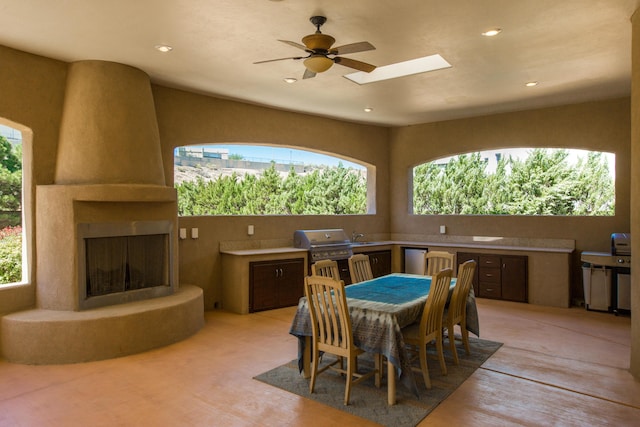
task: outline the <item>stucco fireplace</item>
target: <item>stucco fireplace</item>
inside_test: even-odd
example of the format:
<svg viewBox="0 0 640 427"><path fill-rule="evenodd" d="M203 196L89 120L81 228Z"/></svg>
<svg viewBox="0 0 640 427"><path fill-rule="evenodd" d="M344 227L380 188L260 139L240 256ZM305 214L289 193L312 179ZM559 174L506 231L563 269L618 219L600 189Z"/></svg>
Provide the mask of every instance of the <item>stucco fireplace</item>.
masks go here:
<svg viewBox="0 0 640 427"><path fill-rule="evenodd" d="M100 61L80 61L69 65L65 100L61 122L54 183L36 186L36 288L36 308L2 317L2 355L9 361L25 363L70 363L121 356L172 343L195 333L204 324L202 288L178 283L177 235L177 191L166 183L158 128L149 78L143 71L122 64Z"/></svg>

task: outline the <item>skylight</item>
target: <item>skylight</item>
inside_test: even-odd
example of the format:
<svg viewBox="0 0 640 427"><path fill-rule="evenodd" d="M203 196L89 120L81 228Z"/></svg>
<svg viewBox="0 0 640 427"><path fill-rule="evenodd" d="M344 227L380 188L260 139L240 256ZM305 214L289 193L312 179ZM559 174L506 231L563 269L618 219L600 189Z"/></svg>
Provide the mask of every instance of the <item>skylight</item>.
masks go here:
<svg viewBox="0 0 640 427"><path fill-rule="evenodd" d="M445 68L449 68L452 66L447 61L438 54L428 56L379 67L370 73L362 72L357 72L345 75L344 77L358 84L364 84L396 78L437 70Z"/></svg>

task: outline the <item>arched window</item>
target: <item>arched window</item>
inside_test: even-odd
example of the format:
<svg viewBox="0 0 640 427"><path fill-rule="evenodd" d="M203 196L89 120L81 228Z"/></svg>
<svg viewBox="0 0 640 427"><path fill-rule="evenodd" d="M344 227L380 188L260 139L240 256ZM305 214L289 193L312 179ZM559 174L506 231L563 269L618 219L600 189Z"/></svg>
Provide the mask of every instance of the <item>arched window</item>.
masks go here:
<svg viewBox="0 0 640 427"><path fill-rule="evenodd" d="M268 146L244 145L216 145L177 147L174 153L174 184L178 192L178 208L180 216L203 215L341 215L374 213L373 195L368 190L367 177L375 168L336 157L298 149Z"/></svg>
<svg viewBox="0 0 640 427"><path fill-rule="evenodd" d="M563 149L519 148L469 153L440 159L413 167L413 182L412 213L417 214L478 215L554 215L577 216L613 216L615 212L615 155L611 153Z"/></svg>

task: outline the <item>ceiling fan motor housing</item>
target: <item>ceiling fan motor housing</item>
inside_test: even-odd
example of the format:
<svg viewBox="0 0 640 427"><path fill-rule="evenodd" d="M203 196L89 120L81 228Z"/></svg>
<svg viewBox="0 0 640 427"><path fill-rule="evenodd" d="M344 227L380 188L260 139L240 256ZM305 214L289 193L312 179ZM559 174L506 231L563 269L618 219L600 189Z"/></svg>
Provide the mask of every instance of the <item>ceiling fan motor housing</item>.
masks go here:
<svg viewBox="0 0 640 427"><path fill-rule="evenodd" d="M309 49L315 51L323 51L327 52L335 42L335 38L329 35L324 34L320 33L314 33L316 34L311 34L304 37L302 39L303 44Z"/></svg>

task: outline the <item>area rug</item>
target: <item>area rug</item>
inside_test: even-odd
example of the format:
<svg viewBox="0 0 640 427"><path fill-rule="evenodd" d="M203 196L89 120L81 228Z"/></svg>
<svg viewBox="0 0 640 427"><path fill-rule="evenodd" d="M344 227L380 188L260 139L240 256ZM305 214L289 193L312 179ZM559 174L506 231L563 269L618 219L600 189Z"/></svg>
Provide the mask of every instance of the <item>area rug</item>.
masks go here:
<svg viewBox="0 0 640 427"><path fill-rule="evenodd" d="M432 388L428 391L419 372L414 373L419 392L418 398L401 384L397 383L397 405L387 406L386 369L382 388L375 388L373 377L352 387L350 403L347 407L343 404L345 382L344 378L334 371L326 371L317 377L314 394L309 393L309 380L299 375L297 359L259 375L253 378L268 384L386 426L415 426L443 401L495 352L501 347L503 343L470 338L471 355L466 355L462 342L457 342L460 365L453 365L451 352L445 348L445 356L448 372L446 376L442 376L437 359L429 358L428 362ZM367 371L373 367L373 359L366 354L358 358L359 371ZM429 345L431 354L435 358L435 350Z"/></svg>

